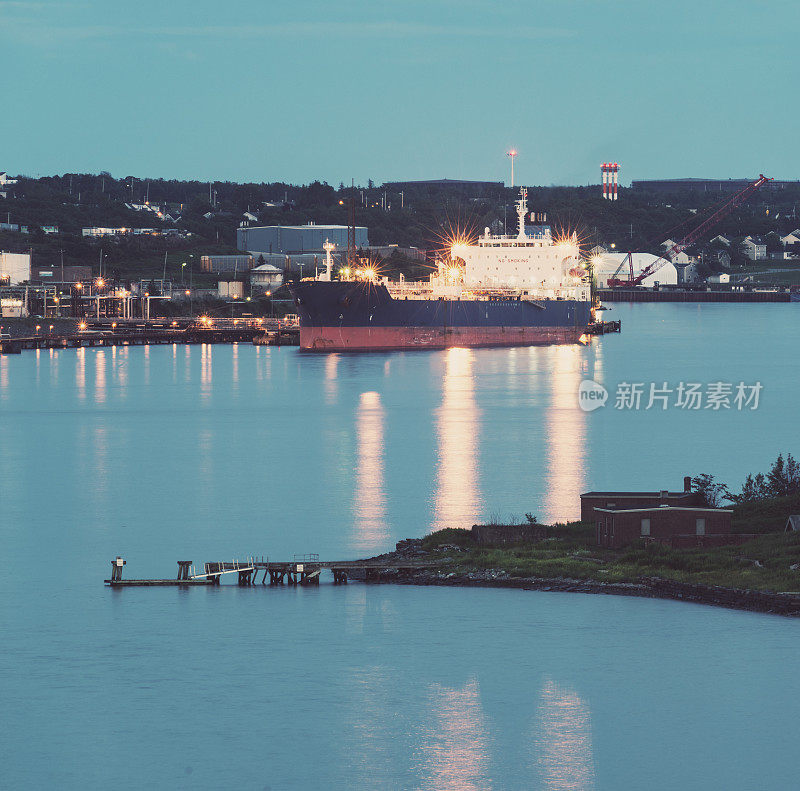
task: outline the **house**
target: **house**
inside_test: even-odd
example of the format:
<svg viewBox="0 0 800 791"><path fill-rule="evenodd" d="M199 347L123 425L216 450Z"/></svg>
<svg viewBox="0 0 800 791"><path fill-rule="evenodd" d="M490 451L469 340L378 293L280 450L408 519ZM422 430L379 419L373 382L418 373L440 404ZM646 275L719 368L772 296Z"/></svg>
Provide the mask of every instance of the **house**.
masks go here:
<svg viewBox="0 0 800 791"><path fill-rule="evenodd" d="M14 185L18 183L18 179L9 178L7 172L0 172L0 186Z"/></svg>
<svg viewBox="0 0 800 791"><path fill-rule="evenodd" d="M767 249L766 242L760 237L747 236L741 243L742 250L746 257L753 261L762 260L766 259L767 255Z"/></svg>
<svg viewBox="0 0 800 791"><path fill-rule="evenodd" d="M726 237L722 235L718 235L711 239L709 243L710 245L719 244L723 245L730 248L731 240Z"/></svg>
<svg viewBox="0 0 800 791"><path fill-rule="evenodd" d="M705 262L709 264L713 268L718 266L724 269L729 269L731 264L731 258L729 250L718 248L705 251L703 255Z"/></svg>
<svg viewBox="0 0 800 791"><path fill-rule="evenodd" d="M257 216L249 211L245 211L242 216L244 222L257 222L258 218Z"/></svg>
<svg viewBox="0 0 800 791"><path fill-rule="evenodd" d="M707 279L708 284L726 284L730 283L730 275L727 273L719 273L717 274L711 274Z"/></svg>
<svg viewBox="0 0 800 791"><path fill-rule="evenodd" d="M790 515L787 520L785 528L785 532L800 532L800 514L795 515Z"/></svg>
<svg viewBox="0 0 800 791"><path fill-rule="evenodd" d="M640 508L659 507L663 505L684 506L704 506L702 495L691 490L691 478L687 475L684 479L684 490L679 492L671 492L666 490L656 491L591 491L580 495L581 507L581 521L588 522L595 522L595 508L613 509L620 508Z"/></svg>
<svg viewBox="0 0 800 791"><path fill-rule="evenodd" d="M780 238L781 243L784 247L796 244L800 244L800 229L796 229L788 234Z"/></svg>
<svg viewBox="0 0 800 791"><path fill-rule="evenodd" d="M59 232L59 227L54 225L44 225L40 227L44 234L51 235L57 235Z"/></svg>
<svg viewBox="0 0 800 791"><path fill-rule="evenodd" d="M731 533L732 509L720 509L701 506L664 505L639 508L595 508L596 539L598 546L609 548L620 548L640 539L658 542L673 547L716 546L741 542L751 539L751 535Z"/></svg>
<svg viewBox="0 0 800 791"><path fill-rule="evenodd" d="M784 249L784 258L800 257L800 229L796 229L785 236L781 237L781 243Z"/></svg>

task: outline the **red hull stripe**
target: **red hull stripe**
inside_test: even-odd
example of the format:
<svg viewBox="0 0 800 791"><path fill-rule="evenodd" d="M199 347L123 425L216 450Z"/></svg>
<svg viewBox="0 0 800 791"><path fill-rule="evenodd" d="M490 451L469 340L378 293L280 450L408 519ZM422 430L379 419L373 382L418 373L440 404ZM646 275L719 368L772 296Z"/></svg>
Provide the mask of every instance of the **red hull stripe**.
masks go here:
<svg viewBox="0 0 800 791"><path fill-rule="evenodd" d="M583 329L574 327L466 327L441 328L419 327L381 327L377 328L361 327L300 327L300 346L302 350L317 351L356 351L410 349L439 349L453 347L481 347L537 345L578 343L583 333Z"/></svg>

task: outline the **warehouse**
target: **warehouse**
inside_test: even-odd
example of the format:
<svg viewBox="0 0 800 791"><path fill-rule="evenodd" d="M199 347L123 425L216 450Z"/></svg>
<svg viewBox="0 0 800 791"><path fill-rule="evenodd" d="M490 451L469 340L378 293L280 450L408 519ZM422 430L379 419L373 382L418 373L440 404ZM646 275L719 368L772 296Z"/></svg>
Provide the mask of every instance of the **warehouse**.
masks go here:
<svg viewBox="0 0 800 791"><path fill-rule="evenodd" d="M246 226L237 229L237 246L239 250L246 251L254 255L276 253L291 254L314 253L323 253L326 240L336 245L337 250L348 250L348 225L317 225L312 223L304 226ZM364 248L369 246L367 227L355 226L355 248Z"/></svg>
<svg viewBox="0 0 800 791"><path fill-rule="evenodd" d="M633 262L633 276L637 276L647 268L657 262L662 261L658 269L642 281L641 286L652 287L657 283L661 285L677 285L679 281L679 269L674 263L661 259L657 256L649 253L633 252L632 256ZM599 288L606 288L609 278L613 278L617 272L616 277L624 279L630 276L630 264L626 261L628 253L616 253L606 252L593 254L590 258L594 277ZM689 265L689 260L685 253L679 253L674 260L679 266L683 263Z"/></svg>
<svg viewBox="0 0 800 791"><path fill-rule="evenodd" d="M30 281L31 277L31 257L29 253L18 253L0 252L0 284L7 285L16 285Z"/></svg>

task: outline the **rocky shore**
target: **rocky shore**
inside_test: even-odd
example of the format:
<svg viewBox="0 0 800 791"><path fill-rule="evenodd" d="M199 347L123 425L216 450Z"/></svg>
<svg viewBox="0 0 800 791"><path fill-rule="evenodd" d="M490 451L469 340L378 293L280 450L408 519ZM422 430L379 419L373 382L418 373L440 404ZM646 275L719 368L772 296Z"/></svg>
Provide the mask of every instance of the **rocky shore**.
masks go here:
<svg viewBox="0 0 800 791"><path fill-rule="evenodd" d="M800 618L800 593L774 593L681 582L658 577L642 577L637 582L619 583L573 579L563 577L547 578L513 576L502 569L468 570L452 570L458 566L458 547L444 545L431 552L424 549L422 539L407 539L398 543L396 551L364 560L367 562L383 562L395 567L381 571L373 581L377 582L413 585L507 588L527 590L569 592L669 599Z"/></svg>

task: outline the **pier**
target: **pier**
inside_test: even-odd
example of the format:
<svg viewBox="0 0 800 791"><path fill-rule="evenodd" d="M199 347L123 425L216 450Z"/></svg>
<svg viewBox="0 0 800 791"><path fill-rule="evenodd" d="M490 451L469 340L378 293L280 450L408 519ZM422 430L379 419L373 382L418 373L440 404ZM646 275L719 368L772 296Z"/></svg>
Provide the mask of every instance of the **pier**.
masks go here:
<svg viewBox="0 0 800 791"><path fill-rule="evenodd" d="M704 290L664 288L655 289L639 288L619 288L598 289L596 295L602 302L692 302L715 303L786 303L793 301L790 291L770 290Z"/></svg>
<svg viewBox="0 0 800 791"><path fill-rule="evenodd" d="M210 319L204 318L155 321L106 321L80 322L72 332L55 334L50 332L26 336L0 338L0 353L17 354L24 350L96 347L186 344L252 343L258 345L299 345L299 327L289 326L276 319Z"/></svg>
<svg viewBox="0 0 800 791"><path fill-rule="evenodd" d="M119 556L111 561L112 574L103 582L111 587L174 586L201 586L220 585L224 575L234 575L238 586L244 587L256 585L273 586L319 585L323 570L330 571L335 585L346 584L350 578L366 582L379 582L382 573L391 571L402 577L436 565L430 561L397 560L375 561L321 561L316 554L297 555L290 561L273 561L264 557L251 557L240 560L204 562L201 571L197 571L192 561L188 560L177 561L178 569L176 578L158 579L123 579L122 571L127 562Z"/></svg>

